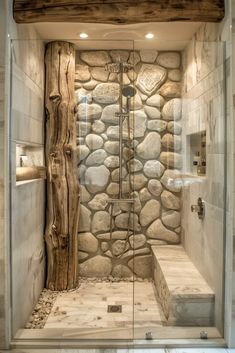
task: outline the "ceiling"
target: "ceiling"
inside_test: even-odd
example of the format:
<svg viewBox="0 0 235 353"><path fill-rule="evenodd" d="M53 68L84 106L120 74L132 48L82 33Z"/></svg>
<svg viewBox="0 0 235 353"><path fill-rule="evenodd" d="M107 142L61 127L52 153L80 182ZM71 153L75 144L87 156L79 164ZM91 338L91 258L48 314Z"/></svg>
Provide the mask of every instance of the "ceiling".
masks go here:
<svg viewBox="0 0 235 353"><path fill-rule="evenodd" d="M47 42L53 40L64 40L72 42L76 44L77 48L82 50L109 49L134 49L177 50L182 50L187 44L202 23L198 22L160 22L156 23L146 23L126 25L95 24L75 23L37 23L34 25L40 36ZM88 39L81 40L78 35L82 32L86 32L89 36ZM145 34L150 32L155 35L154 39L145 39Z"/></svg>

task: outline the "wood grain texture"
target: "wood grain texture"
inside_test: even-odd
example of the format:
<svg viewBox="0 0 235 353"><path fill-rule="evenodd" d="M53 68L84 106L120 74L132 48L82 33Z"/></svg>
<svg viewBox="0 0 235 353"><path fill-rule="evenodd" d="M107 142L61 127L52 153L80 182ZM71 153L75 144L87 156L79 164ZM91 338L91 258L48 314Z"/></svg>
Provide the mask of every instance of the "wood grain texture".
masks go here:
<svg viewBox="0 0 235 353"><path fill-rule="evenodd" d="M75 51L72 44L65 42L52 42L47 44L45 60L46 68L46 90L45 94L46 116L46 151L47 173L47 217L45 237L47 248L47 276L46 287L52 290L62 290L74 288L77 284L77 244L78 210L79 200L78 195L79 189L76 174L76 142L75 119L75 102L74 87L75 65Z"/></svg>
<svg viewBox="0 0 235 353"><path fill-rule="evenodd" d="M128 24L134 23L155 22L184 21L213 22L218 22L222 20L224 16L225 10L224 0L155 0L140 1L132 0L33 0L14 0L13 12L15 21L19 23L50 22L70 22L93 23Z"/></svg>

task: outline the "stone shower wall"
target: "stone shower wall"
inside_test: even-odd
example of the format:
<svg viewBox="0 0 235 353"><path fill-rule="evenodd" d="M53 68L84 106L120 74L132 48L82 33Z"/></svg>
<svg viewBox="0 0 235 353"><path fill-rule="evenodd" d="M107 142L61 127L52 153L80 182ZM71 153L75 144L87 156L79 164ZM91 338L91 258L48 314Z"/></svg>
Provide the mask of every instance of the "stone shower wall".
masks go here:
<svg viewBox="0 0 235 353"><path fill-rule="evenodd" d="M134 274L143 278L151 277L152 260L151 244L176 244L180 242L180 197L181 185L178 181L181 164L181 121L181 74L180 70L181 62L180 52L137 51L133 52L116 50L117 51L77 51L75 88L77 100L77 139L79 162L78 168L81 187L81 207L78 239L79 245L79 275L86 277L130 277ZM128 207L125 203L114 206L113 231L112 239L110 239L110 205L106 200L118 197L119 135L118 120L115 116L115 112L119 111L119 75L105 71L105 64L121 60L133 64L133 69L124 75L124 85L132 85L137 88L137 93L130 103L131 136L133 140L133 146L127 146L127 122L124 120L124 160L131 158L129 167L125 164L123 168L124 181L123 186L125 192L135 198L135 205L131 212L132 221L131 232L127 237ZM131 176L130 186L128 182L128 172Z"/></svg>

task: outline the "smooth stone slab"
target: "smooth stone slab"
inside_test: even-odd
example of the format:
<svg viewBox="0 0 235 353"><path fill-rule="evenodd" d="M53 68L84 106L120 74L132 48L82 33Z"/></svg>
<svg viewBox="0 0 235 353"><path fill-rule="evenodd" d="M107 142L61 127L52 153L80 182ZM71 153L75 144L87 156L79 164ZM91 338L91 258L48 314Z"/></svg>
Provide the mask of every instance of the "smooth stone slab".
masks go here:
<svg viewBox="0 0 235 353"><path fill-rule="evenodd" d="M143 256L139 256L132 259L128 262L128 266L133 270L136 275L142 278L151 278L152 276L152 256L150 255L145 255Z"/></svg>
<svg viewBox="0 0 235 353"><path fill-rule="evenodd" d="M119 98L119 84L117 83L99 83L95 88L93 92L93 98L95 102L103 104L112 104L117 102Z"/></svg>
<svg viewBox="0 0 235 353"><path fill-rule="evenodd" d="M162 213L162 217L161 218L164 225L172 228L176 228L180 226L180 221L181 219L180 212L169 210L171 211L166 211Z"/></svg>
<svg viewBox="0 0 235 353"><path fill-rule="evenodd" d="M85 184L87 188L90 193L94 193L102 191L105 189L108 183L109 178L110 174L108 169L105 166L101 165L103 166L94 167L90 167L86 170L85 175Z"/></svg>
<svg viewBox="0 0 235 353"><path fill-rule="evenodd" d="M152 223L148 228L146 233L149 238L163 240L169 243L179 243L179 235L178 235L174 232L166 228L162 223L160 219L158 219Z"/></svg>
<svg viewBox="0 0 235 353"><path fill-rule="evenodd" d="M150 120L149 122L148 120L147 127L148 129L154 131L160 132L160 133L164 131L165 131L165 130L167 126L167 122L162 120Z"/></svg>
<svg viewBox="0 0 235 353"><path fill-rule="evenodd" d="M102 137L98 136L100 135L94 134L88 134L85 139L85 141L90 150L93 150L101 148L103 145L103 141Z"/></svg>
<svg viewBox="0 0 235 353"><path fill-rule="evenodd" d="M182 157L180 154L172 152L162 152L160 155L160 159L161 163L162 163L166 166L171 168L175 168L180 169L182 166Z"/></svg>
<svg viewBox="0 0 235 353"><path fill-rule="evenodd" d="M179 192L181 191L182 183L181 175L179 171L178 170L170 169L166 169L161 179L161 183L170 191L175 192Z"/></svg>
<svg viewBox="0 0 235 353"><path fill-rule="evenodd" d="M80 205L80 213L79 217L78 232L85 232L90 231L91 219L91 214L90 210L85 207L84 205Z"/></svg>
<svg viewBox="0 0 235 353"><path fill-rule="evenodd" d="M86 120L91 121L89 120L99 119L101 115L102 111L102 110L101 106L97 104L92 104L82 103L78 105L77 110L77 120Z"/></svg>
<svg viewBox="0 0 235 353"><path fill-rule="evenodd" d="M160 135L158 133L154 132L149 132L151 133L148 133L143 142L138 145L136 149L136 152L139 157L145 159L157 159L160 153L161 147L160 139Z"/></svg>
<svg viewBox="0 0 235 353"><path fill-rule="evenodd" d="M84 251L89 253L92 252L96 252L98 249L98 241L94 236L94 235L88 232L84 233L79 233L78 236L78 248L80 251Z"/></svg>
<svg viewBox="0 0 235 353"><path fill-rule="evenodd" d="M92 225L91 230L92 228L92 233L103 232L110 230L110 215L108 212L104 211L99 211L95 213L92 220Z"/></svg>
<svg viewBox="0 0 235 353"><path fill-rule="evenodd" d="M172 193L166 190L165 189L161 195L161 198L162 204L165 208L175 210L179 210L180 208L180 198L175 195Z"/></svg>
<svg viewBox="0 0 235 353"><path fill-rule="evenodd" d="M110 259L106 257L99 255L96 256L91 258L87 260L81 264L79 264L79 269L78 269L80 276L87 277L104 277L109 276L112 270L112 264Z"/></svg>
<svg viewBox="0 0 235 353"><path fill-rule="evenodd" d="M162 112L162 118L165 120L170 121L168 120L173 120L177 121L181 119L182 109L182 100L179 98L175 98L170 100L164 105Z"/></svg>
<svg viewBox="0 0 235 353"><path fill-rule="evenodd" d="M107 157L107 153L102 149L99 149L91 153L88 157L86 161L86 165L88 166L92 166L101 165Z"/></svg>
<svg viewBox="0 0 235 353"><path fill-rule="evenodd" d="M144 165L144 173L147 177L154 178L160 178L162 175L165 169L165 168L159 161L155 160L150 160L152 161L147 161Z"/></svg>
<svg viewBox="0 0 235 353"><path fill-rule="evenodd" d="M161 184L159 180L154 179L150 179L148 183L148 189L152 195L156 196L156 197L160 196L160 193L161 195L163 189Z"/></svg>
<svg viewBox="0 0 235 353"><path fill-rule="evenodd" d="M181 97L181 84L177 82L167 81L169 82L164 83L161 87L159 91L159 94L166 98L176 98Z"/></svg>
<svg viewBox="0 0 235 353"><path fill-rule="evenodd" d="M164 105L165 101L163 97L158 94L155 94L153 95L147 99L146 103L147 105L156 107L160 108Z"/></svg>
<svg viewBox="0 0 235 353"><path fill-rule="evenodd" d="M180 125L177 123L173 121L171 121L167 123L167 130L171 133L178 135L180 135L182 131L182 129L181 125Z"/></svg>
<svg viewBox="0 0 235 353"><path fill-rule="evenodd" d="M149 96L151 95L162 85L166 78L167 72L165 69L159 66L150 64L143 64L139 72L136 82L136 86L145 94Z"/></svg>
<svg viewBox="0 0 235 353"><path fill-rule="evenodd" d="M109 105L105 107L104 108L102 113L101 120L105 123L109 123L118 125L119 123L119 118L115 116L115 113L119 112L120 109L118 104L111 104L113 105Z"/></svg>
<svg viewBox="0 0 235 353"><path fill-rule="evenodd" d="M102 67L111 62L111 59L107 51L84 51L80 53L80 59L86 63L90 66L100 66Z"/></svg>
<svg viewBox="0 0 235 353"><path fill-rule="evenodd" d="M96 194L92 200L88 203L89 208L96 211L99 210L104 210L107 206L108 204L107 199L108 201L109 197L107 194L103 193L99 194Z"/></svg>
<svg viewBox="0 0 235 353"><path fill-rule="evenodd" d="M142 209L140 213L140 225L144 227L149 225L149 224L160 216L161 205L160 204L157 200L148 200Z"/></svg>
<svg viewBox="0 0 235 353"><path fill-rule="evenodd" d="M144 111L145 109L145 112L148 116L149 119L159 119L161 118L161 114L159 110L157 108L150 106L145 106Z"/></svg>
<svg viewBox="0 0 235 353"><path fill-rule="evenodd" d="M88 81L91 77L90 70L89 72L89 67L86 65L76 64L75 67L75 81L79 81L83 82Z"/></svg>
<svg viewBox="0 0 235 353"><path fill-rule="evenodd" d="M162 66L168 69L175 69L180 67L181 57L180 58L180 53L176 52L165 52L163 53L159 53L158 57L157 58L157 63Z"/></svg>
<svg viewBox="0 0 235 353"><path fill-rule="evenodd" d="M109 72L102 67L92 67L90 70L91 74L93 78L94 79L98 81L106 82L107 81L109 76Z"/></svg>
<svg viewBox="0 0 235 353"><path fill-rule="evenodd" d="M141 50L140 53L141 61L147 63L154 63L157 57L158 53L156 50Z"/></svg>
<svg viewBox="0 0 235 353"><path fill-rule="evenodd" d="M162 137L161 142L163 147L168 150L179 151L181 150L181 137L167 133Z"/></svg>

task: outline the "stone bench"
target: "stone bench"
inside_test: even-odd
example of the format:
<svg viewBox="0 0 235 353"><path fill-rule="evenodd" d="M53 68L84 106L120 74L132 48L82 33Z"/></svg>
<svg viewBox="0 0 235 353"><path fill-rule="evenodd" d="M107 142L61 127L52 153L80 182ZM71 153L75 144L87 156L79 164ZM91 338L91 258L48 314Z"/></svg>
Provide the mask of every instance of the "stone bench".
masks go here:
<svg viewBox="0 0 235 353"><path fill-rule="evenodd" d="M174 246L169 245L165 246L152 246L153 260L153 269L155 286L159 300L166 318L167 325L188 326L213 326L214 316L214 293L187 255L183 247L178 245Z"/></svg>

